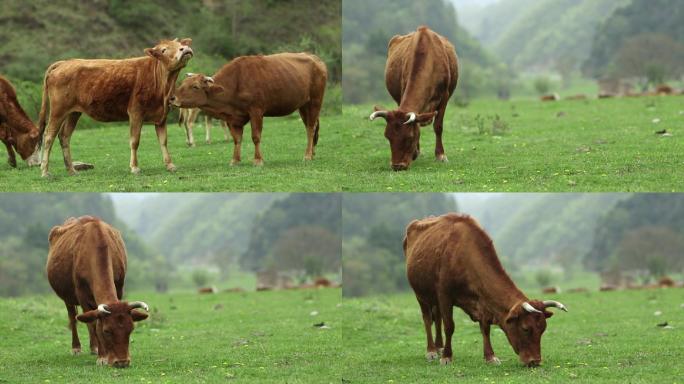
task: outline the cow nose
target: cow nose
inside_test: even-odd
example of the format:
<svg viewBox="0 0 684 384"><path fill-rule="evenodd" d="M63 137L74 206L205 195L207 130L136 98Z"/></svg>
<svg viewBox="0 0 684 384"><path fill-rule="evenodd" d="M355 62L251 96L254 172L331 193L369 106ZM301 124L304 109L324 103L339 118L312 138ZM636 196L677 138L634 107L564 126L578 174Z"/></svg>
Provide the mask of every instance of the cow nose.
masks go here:
<svg viewBox="0 0 684 384"><path fill-rule="evenodd" d="M118 360L113 363L113 367L118 368L125 368L129 367L130 363L130 360Z"/></svg>
<svg viewBox="0 0 684 384"><path fill-rule="evenodd" d="M526 364L526 366L531 368L534 367L538 367L541 363L541 359L535 359L528 361Z"/></svg>
<svg viewBox="0 0 684 384"><path fill-rule="evenodd" d="M397 164L392 164L391 166L394 171L401 171L406 170L408 169L408 165L404 163L399 163Z"/></svg>

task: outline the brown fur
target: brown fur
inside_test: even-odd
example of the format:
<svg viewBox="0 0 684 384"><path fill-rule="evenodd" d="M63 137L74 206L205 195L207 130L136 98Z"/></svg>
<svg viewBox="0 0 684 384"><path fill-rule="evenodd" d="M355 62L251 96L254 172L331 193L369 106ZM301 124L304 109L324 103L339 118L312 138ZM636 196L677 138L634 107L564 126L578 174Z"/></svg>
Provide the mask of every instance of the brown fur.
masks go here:
<svg viewBox="0 0 684 384"><path fill-rule="evenodd" d="M656 89L655 93L659 95L671 95L675 93L674 89L670 86L665 84L661 84L656 87Z"/></svg>
<svg viewBox="0 0 684 384"><path fill-rule="evenodd" d="M23 160L27 160L36 152L39 139L39 130L29 118L17 100L16 91L9 81L0 75L0 140L5 144L8 155L8 162L12 167L16 167L16 163L15 148Z"/></svg>
<svg viewBox="0 0 684 384"><path fill-rule="evenodd" d="M474 321L479 322L483 338L485 360L489 362L498 361L491 346L489 335L491 324L499 325L524 364L535 365L541 362L541 337L546 327L546 319L553 314L545 310L542 301L528 299L516 286L502 267L491 240L477 222L472 218L455 214L446 215L414 221L408 225L404 242L408 280L415 293L422 311L427 338L428 357L434 357L443 346L442 363L449 363L452 357L451 339L454 331L453 306L458 306ZM544 313L530 313L521 308L525 301ZM432 337L432 323L436 327L436 341ZM441 327L443 323L446 342L442 342Z"/></svg>
<svg viewBox="0 0 684 384"><path fill-rule="evenodd" d="M55 138L59 134L65 165L70 174L76 174L70 154L70 138L82 113L102 122L130 121L130 145L131 151L130 168L133 173L139 173L137 154L142 123L154 123L166 168L170 171L175 170L167 148L166 118L168 110L168 99L172 93L178 73L192 56L191 39L185 39L180 41L162 41L157 46L145 50L147 56L121 60L86 60L76 59L56 62L49 66L44 79L42 104L39 121L39 127L42 133L47 128L44 138L43 152L41 170L43 176L48 176L49 158L51 148Z"/></svg>
<svg viewBox="0 0 684 384"><path fill-rule="evenodd" d="M332 286L332 282L326 278L322 277L320 277L315 279L314 284L317 287L330 287Z"/></svg>
<svg viewBox="0 0 684 384"><path fill-rule="evenodd" d="M556 101L560 100L559 96L556 94L551 94L547 95L544 95L540 97L540 100L544 102L547 101Z"/></svg>
<svg viewBox="0 0 684 384"><path fill-rule="evenodd" d="M117 230L95 217L85 216L78 218L69 218L60 226L53 227L49 234L49 251L46 269L49 282L55 292L64 302L67 308L72 334L72 352L79 353L81 347L76 328L76 319L88 323L91 352L98 354L98 363L106 363L118 367L128 366L130 359L128 349L130 333L133 329L133 322L147 319L146 314L129 309L128 303L120 302L123 292L127 261L125 247L120 234ZM100 304L106 304L112 313L108 315L99 313L96 308ZM83 314L76 316L76 305L82 306Z"/></svg>
<svg viewBox="0 0 684 384"><path fill-rule="evenodd" d="M390 143L391 155L391 165L394 170L406 170L412 161L418 157L420 150L419 140L420 134L420 126L428 125L434 120L433 126L436 137L435 156L438 161L447 161L442 142L443 121L448 101L457 86L459 73L458 60L454 46L445 38L426 27L422 26L415 32L405 35L396 35L390 40L385 72L385 79L387 90L398 105L398 110L387 111L385 136ZM417 117L415 123L405 124L409 113L415 113ZM385 110L381 107L376 107L375 111Z"/></svg>
<svg viewBox="0 0 684 384"><path fill-rule="evenodd" d="M558 287L553 286L551 287L547 287L543 289L542 288L542 293L547 294L555 294L560 293L560 288Z"/></svg>
<svg viewBox="0 0 684 384"><path fill-rule="evenodd" d="M667 276L663 276L665 277L660 278L658 282L658 286L661 287L668 287L670 288L675 286L675 284L674 280Z"/></svg>
<svg viewBox="0 0 684 384"><path fill-rule="evenodd" d="M260 146L263 117L287 116L298 109L306 128L308 141L304 159L309 160L314 158L320 124L319 116L323 101L327 79L327 70L325 64L315 55L303 53L283 53L267 56L248 56L236 58L224 66L212 77L214 82L209 82L204 74L198 74L187 78L177 90L172 103L181 108L199 108L210 116L227 121L234 143L234 150L231 164L240 163L243 126L250 121L252 132L252 139L255 146L254 165L262 165L263 161Z"/></svg>

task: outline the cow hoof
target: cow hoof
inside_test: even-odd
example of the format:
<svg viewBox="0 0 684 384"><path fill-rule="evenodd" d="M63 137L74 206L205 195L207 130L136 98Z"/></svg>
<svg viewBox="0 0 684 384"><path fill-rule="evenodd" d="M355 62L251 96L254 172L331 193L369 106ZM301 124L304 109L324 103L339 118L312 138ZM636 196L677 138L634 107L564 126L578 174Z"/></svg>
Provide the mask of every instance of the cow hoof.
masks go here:
<svg viewBox="0 0 684 384"><path fill-rule="evenodd" d="M16 159L10 159L9 158L8 163L12 168L16 168L17 166Z"/></svg>
<svg viewBox="0 0 684 384"><path fill-rule="evenodd" d="M313 156L307 155L304 156L304 161L311 161L313 160Z"/></svg>
<svg viewBox="0 0 684 384"><path fill-rule="evenodd" d="M103 357L98 357L96 364L99 366L104 366L108 364L107 361L107 359Z"/></svg>
<svg viewBox="0 0 684 384"><path fill-rule="evenodd" d="M260 167L264 165L263 159L255 159L253 163L254 163L254 166L256 166Z"/></svg>
<svg viewBox="0 0 684 384"><path fill-rule="evenodd" d="M79 174L75 169L69 169L68 172L69 176L75 176Z"/></svg>
<svg viewBox="0 0 684 384"><path fill-rule="evenodd" d="M41 174L41 177L45 179L51 179L52 177L52 176L49 172L45 172Z"/></svg>
<svg viewBox="0 0 684 384"><path fill-rule="evenodd" d="M442 357L440 360L440 364L443 365L447 365L451 363L452 362L452 358L450 357Z"/></svg>
<svg viewBox="0 0 684 384"><path fill-rule="evenodd" d="M96 346L95 348L91 348L90 353L92 355L97 355L98 353L98 349Z"/></svg>
<svg viewBox="0 0 684 384"><path fill-rule="evenodd" d="M72 348L72 352L71 350L72 355L79 355L81 352L81 348L79 347L75 347L77 348Z"/></svg>
<svg viewBox="0 0 684 384"><path fill-rule="evenodd" d="M446 155L445 154L441 154L436 156L436 161L440 162L444 162L444 163L448 162L448 159Z"/></svg>
<svg viewBox="0 0 684 384"><path fill-rule="evenodd" d="M230 162L230 166L236 166L240 164L240 160L232 159Z"/></svg>
<svg viewBox="0 0 684 384"><path fill-rule="evenodd" d="M501 362L499 358L495 356L491 358L486 360L487 365L488 364L497 365L501 365Z"/></svg>
<svg viewBox="0 0 684 384"><path fill-rule="evenodd" d="M439 356L438 352L434 351L430 351L426 353L425 356L428 362L435 360L436 360L440 357Z"/></svg>
<svg viewBox="0 0 684 384"><path fill-rule="evenodd" d="M167 171L171 172L175 172L177 169L175 165L171 163L167 165L166 164Z"/></svg>
<svg viewBox="0 0 684 384"><path fill-rule="evenodd" d="M195 147L195 144L193 143L186 143L188 147Z"/></svg>
<svg viewBox="0 0 684 384"><path fill-rule="evenodd" d="M211 140L206 140L206 144L210 145L211 144Z"/></svg>
<svg viewBox="0 0 684 384"><path fill-rule="evenodd" d="M141 171L140 168L136 167L132 167L131 169L131 173L135 175L139 175Z"/></svg>

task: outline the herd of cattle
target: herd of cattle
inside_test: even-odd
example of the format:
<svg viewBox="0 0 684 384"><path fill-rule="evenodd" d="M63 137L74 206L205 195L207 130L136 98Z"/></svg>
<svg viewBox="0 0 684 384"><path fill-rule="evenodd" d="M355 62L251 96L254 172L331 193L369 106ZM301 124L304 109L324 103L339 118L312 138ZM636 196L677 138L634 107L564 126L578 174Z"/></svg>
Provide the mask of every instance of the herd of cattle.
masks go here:
<svg viewBox="0 0 684 384"><path fill-rule="evenodd" d="M38 124L34 125L17 101L16 92L7 79L0 77L0 138L7 148L10 166L16 166L15 151L32 166L40 163L42 176L49 176L49 156L53 144L58 135L67 171L73 175L76 171L70 149L70 139L80 117L84 113L99 122L128 121L130 126L130 171L135 174L140 172L137 154L143 122L154 124L164 163L169 172L176 170L167 147L166 120L170 105L182 108L198 108L211 117L219 119L227 124L234 143L232 164L240 163L240 150L244 125L250 122L255 152L254 165L263 165L260 143L264 116L286 116L298 110L306 127L308 142L304 157L307 161L313 159L320 128L319 118L327 81L327 67L317 56L306 53L285 53L266 56L247 56L233 59L212 76L191 73L176 90L176 82L180 72L194 55L190 39L162 40L156 47L145 49L145 56L121 60L77 59L58 61L49 66L44 77L42 100ZM188 144L193 145L191 127L188 131Z"/></svg>
<svg viewBox="0 0 684 384"><path fill-rule="evenodd" d="M607 99L621 97L626 97L633 98L640 97L661 96L684 95L684 90L677 90L670 86L665 84L661 84L656 87L654 91L636 92L629 91L621 93L602 91L597 95L598 99ZM545 102L552 101L558 101L562 98L556 93L541 96L540 100ZM585 94L577 94L565 97L565 100L587 100L589 97Z"/></svg>

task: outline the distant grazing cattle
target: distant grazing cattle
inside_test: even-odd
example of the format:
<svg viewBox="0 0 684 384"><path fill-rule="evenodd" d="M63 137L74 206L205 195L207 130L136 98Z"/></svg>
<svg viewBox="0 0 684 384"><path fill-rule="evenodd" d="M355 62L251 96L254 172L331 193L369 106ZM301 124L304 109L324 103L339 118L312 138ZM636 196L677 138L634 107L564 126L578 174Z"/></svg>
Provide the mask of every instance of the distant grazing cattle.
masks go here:
<svg viewBox="0 0 684 384"><path fill-rule="evenodd" d="M573 288L568 290L569 293L583 293L588 292L588 289L583 287L576 287L578 288Z"/></svg>
<svg viewBox="0 0 684 384"><path fill-rule="evenodd" d="M97 365L108 364L119 369L130 365L129 339L134 327L133 322L144 320L149 316L135 309L142 308L148 311L148 306L143 302L121 302L123 291L127 260L124 242L119 232L109 225L95 217L83 216L79 218L69 218L60 226L53 227L49 234L49 251L46 269L49 282L55 292L64 302L68 311L69 323L72 334L72 353L77 354L81 352L81 347L77 332L76 320L87 323L90 337L90 348L92 353L98 354ZM77 316L77 304L82 307L83 313Z"/></svg>
<svg viewBox="0 0 684 384"><path fill-rule="evenodd" d="M332 286L332 282L326 278L322 277L320 277L315 279L314 284L317 287L328 287Z"/></svg>
<svg viewBox="0 0 684 384"><path fill-rule="evenodd" d="M235 288L230 288L225 290L225 292L236 293L241 293L245 290L239 287L233 287Z"/></svg>
<svg viewBox="0 0 684 384"><path fill-rule="evenodd" d="M23 160L27 160L29 165L37 165L37 146L40 136L38 128L32 122L18 102L15 90L8 80L0 75L0 139L6 147L8 155L8 162L11 167L16 167L16 163L15 148Z"/></svg>
<svg viewBox="0 0 684 384"><path fill-rule="evenodd" d="M615 96L614 94L608 93L599 93L598 96L599 99L605 99L614 98Z"/></svg>
<svg viewBox="0 0 684 384"><path fill-rule="evenodd" d="M434 122L433 126L436 137L435 155L437 161L447 161L442 141L443 122L448 101L456 88L459 75L458 60L454 46L444 37L424 26L420 26L417 31L403 36L395 35L389 43L385 74L385 82L388 91L398 105L398 109L390 110L376 106L370 117L370 121L380 117L386 120L385 135L390 144L391 154L391 166L394 171L406 170L420 154L420 127Z"/></svg>
<svg viewBox="0 0 684 384"><path fill-rule="evenodd" d="M547 294L555 294L560 293L560 288L555 286L551 286L553 287L549 287L543 288L542 293Z"/></svg>
<svg viewBox="0 0 684 384"><path fill-rule="evenodd" d="M216 288L212 287L204 287L198 289L198 293L203 294L212 294L217 292Z"/></svg>
<svg viewBox="0 0 684 384"><path fill-rule="evenodd" d="M147 56L121 60L84 60L78 59L59 61L49 66L44 79L42 104L39 121L40 134L45 131L41 167L42 177L49 176L49 155L55 137L59 134L65 165L70 175L76 173L70 154L70 138L82 113L86 114L95 120L103 122L130 121L130 169L133 174L139 173L137 153L143 123L154 123L164 162L167 170L172 171L176 169L171 160L167 147L166 121L168 109L168 100L173 91L178 74L192 56L191 39L175 40L171 41L163 40L156 47L144 49Z"/></svg>
<svg viewBox="0 0 684 384"><path fill-rule="evenodd" d="M223 120L227 122L234 141L234 149L231 165L239 164L241 157L241 145L244 125L250 121L255 151L254 165L263 165L263 158L260 147L262 126L264 117L286 116L298 110L307 131L307 145L304 160L313 160L320 127L319 116L322 107L327 79L327 67L317 56L305 53L282 53L268 56L248 56L236 58L225 65L211 77L200 74L189 74L170 100L173 105L183 108L199 108L209 116Z"/></svg>
<svg viewBox="0 0 684 384"><path fill-rule="evenodd" d="M605 292L608 291L614 291L618 289L618 287L614 285L608 284L604 284L600 286L599 291Z"/></svg>
<svg viewBox="0 0 684 384"><path fill-rule="evenodd" d="M676 286L675 285L675 283L673 279L669 277L665 276L661 278L660 278L658 282L658 286L661 287L668 287L668 288Z"/></svg>
<svg viewBox="0 0 684 384"><path fill-rule="evenodd" d="M190 148L195 146L193 134L193 127L201 109L197 108L179 108L179 119L178 124L183 126L185 128L186 136L186 143ZM205 115L205 142L209 145L211 142L212 117ZM219 119L220 126L223 128L225 141L228 141L228 129L225 121Z"/></svg>
<svg viewBox="0 0 684 384"><path fill-rule="evenodd" d="M454 331L453 306L459 306L474 322L479 322L484 344L484 357L486 362L498 364L499 360L495 355L490 342L490 325L495 324L501 327L521 362L529 367L541 364L541 337L546 328L546 319L553 315L547 308L554 307L567 311L564 305L556 301L529 300L516 286L502 267L490 238L473 218L455 214L447 214L442 216L413 221L407 227L403 245L406 261L408 280L414 291L422 312L427 339L427 360L437 359L439 350L443 347L441 363L446 364L452 361L452 336ZM443 345L441 327L443 322L446 341ZM436 328L436 341L432 335L432 323Z"/></svg>
<svg viewBox="0 0 684 384"><path fill-rule="evenodd" d="M578 95L574 95L566 97L566 100L585 100L589 98L584 94L576 94Z"/></svg>
<svg viewBox="0 0 684 384"><path fill-rule="evenodd" d="M560 96L558 94L554 93L555 94L544 95L540 97L540 100L543 101L556 101L560 100Z"/></svg>
<svg viewBox="0 0 684 384"><path fill-rule="evenodd" d="M665 84L661 84L656 87L656 89L655 93L659 95L671 95L675 93L674 89L670 86Z"/></svg>

